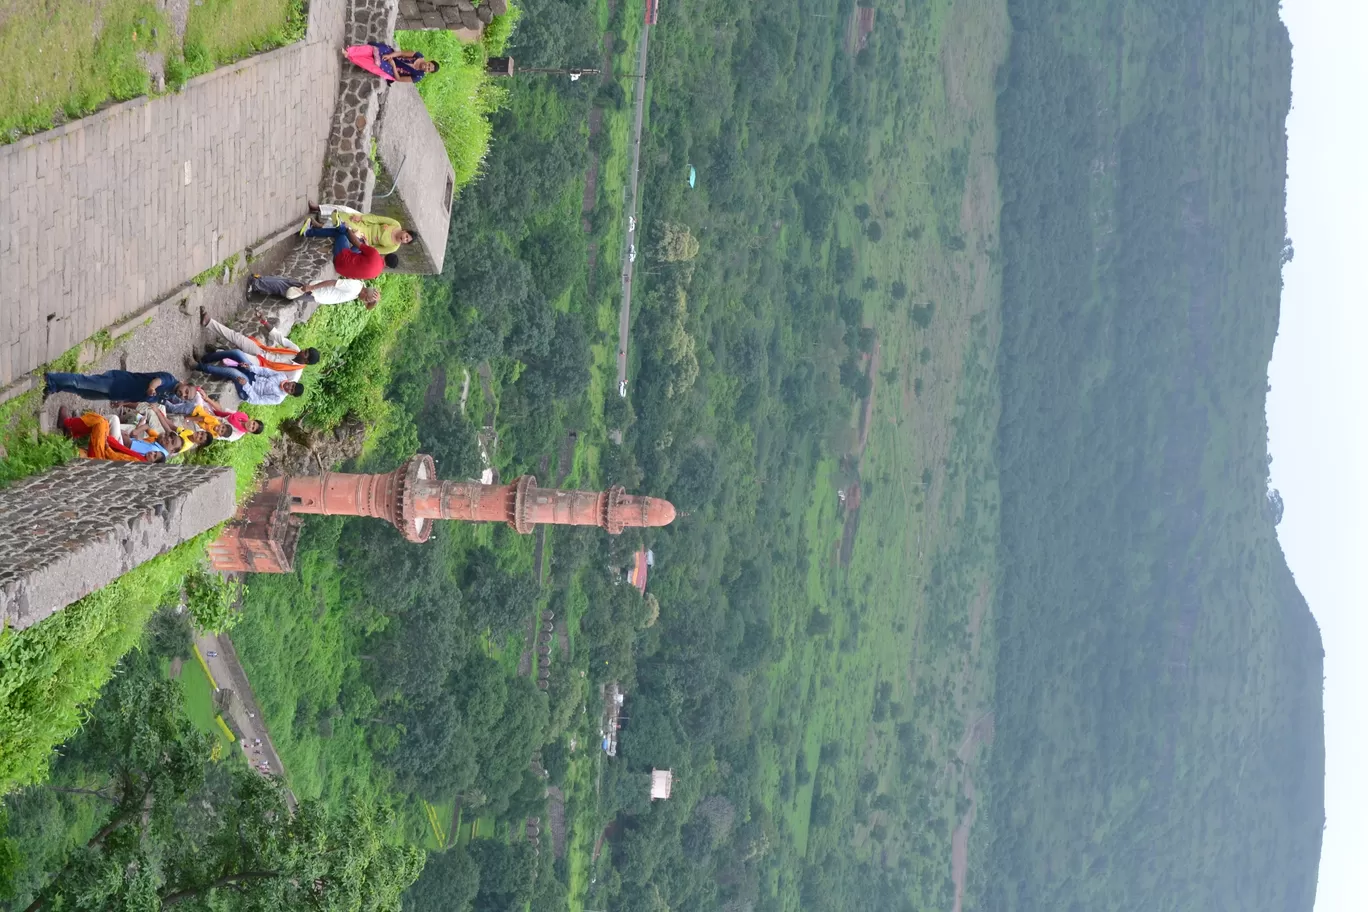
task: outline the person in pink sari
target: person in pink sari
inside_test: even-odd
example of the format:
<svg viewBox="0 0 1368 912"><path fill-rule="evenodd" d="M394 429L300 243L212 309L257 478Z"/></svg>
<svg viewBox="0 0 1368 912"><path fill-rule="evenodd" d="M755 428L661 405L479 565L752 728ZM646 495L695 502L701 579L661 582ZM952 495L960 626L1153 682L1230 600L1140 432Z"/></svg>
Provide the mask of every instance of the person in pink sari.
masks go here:
<svg viewBox="0 0 1368 912"><path fill-rule="evenodd" d="M427 59L418 51L404 52L381 43L372 43L350 46L344 53L353 64L387 81L395 82L416 83L430 73L436 73L441 67L437 61Z"/></svg>

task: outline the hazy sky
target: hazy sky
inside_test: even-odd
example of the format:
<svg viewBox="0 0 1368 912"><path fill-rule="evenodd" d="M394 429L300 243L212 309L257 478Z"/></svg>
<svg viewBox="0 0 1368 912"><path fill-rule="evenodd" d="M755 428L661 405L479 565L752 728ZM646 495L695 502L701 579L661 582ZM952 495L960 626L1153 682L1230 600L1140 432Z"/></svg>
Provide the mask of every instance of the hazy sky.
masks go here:
<svg viewBox="0 0 1368 912"><path fill-rule="evenodd" d="M1325 646L1326 778L1326 826L1315 912L1341 912L1365 908L1368 885L1368 661L1368 403L1368 126L1368 53L1362 41L1368 30L1368 3L1363 0L1286 0L1282 12L1293 42L1293 101L1287 125L1289 137L1288 220L1296 258L1285 268L1280 330L1270 369L1269 417L1274 481L1285 499L1285 516L1278 533L1299 586L1320 625Z"/></svg>

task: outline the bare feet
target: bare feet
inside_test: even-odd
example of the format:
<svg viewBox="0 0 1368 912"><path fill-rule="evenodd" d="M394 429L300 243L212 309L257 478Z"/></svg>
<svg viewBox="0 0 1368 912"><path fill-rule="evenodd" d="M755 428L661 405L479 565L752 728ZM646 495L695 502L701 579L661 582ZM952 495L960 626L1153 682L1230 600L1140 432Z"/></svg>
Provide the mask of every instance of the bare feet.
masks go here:
<svg viewBox="0 0 1368 912"><path fill-rule="evenodd" d="M202 328L207 327L210 318L206 310L201 306L199 310L199 321Z"/></svg>
<svg viewBox="0 0 1368 912"><path fill-rule="evenodd" d="M306 200L308 208L310 212L316 213L320 212L320 208L317 204L312 201L308 201Z"/></svg>
<svg viewBox="0 0 1368 912"><path fill-rule="evenodd" d="M58 408L57 419L59 424L65 432L65 422L70 416L69 410L65 405Z"/></svg>

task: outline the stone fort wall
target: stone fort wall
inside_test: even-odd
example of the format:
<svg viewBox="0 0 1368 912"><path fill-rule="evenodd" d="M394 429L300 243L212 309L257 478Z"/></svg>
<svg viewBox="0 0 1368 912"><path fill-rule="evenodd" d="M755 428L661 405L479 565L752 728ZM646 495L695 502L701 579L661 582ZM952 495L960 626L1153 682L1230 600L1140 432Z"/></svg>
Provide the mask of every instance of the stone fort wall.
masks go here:
<svg viewBox="0 0 1368 912"><path fill-rule="evenodd" d="M236 509L235 472L229 467L146 465L82 459L0 489L0 627L20 630L37 623L144 562L232 517Z"/></svg>

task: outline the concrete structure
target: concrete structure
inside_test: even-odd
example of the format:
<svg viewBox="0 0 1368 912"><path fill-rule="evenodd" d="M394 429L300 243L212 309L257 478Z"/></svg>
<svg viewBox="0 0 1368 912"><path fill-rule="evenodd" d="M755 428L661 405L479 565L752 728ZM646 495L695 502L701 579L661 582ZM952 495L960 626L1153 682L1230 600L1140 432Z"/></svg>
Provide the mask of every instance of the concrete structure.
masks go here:
<svg viewBox="0 0 1368 912"><path fill-rule="evenodd" d="M46 618L144 562L232 517L236 508L234 471L227 467L142 465L83 459L13 484L0 492L0 628L22 630Z"/></svg>
<svg viewBox="0 0 1368 912"><path fill-rule="evenodd" d="M651 773L651 784L650 797L651 801L669 799L672 791L672 770L657 770L653 769Z"/></svg>
<svg viewBox="0 0 1368 912"><path fill-rule="evenodd" d="M297 534L297 514L369 516L387 520L411 542L427 541L435 520L505 523L525 535L541 524L598 526L615 535L630 527L661 527L673 521L677 512L671 503L661 499L628 494L620 486L597 492L537 488L535 477L525 475L504 486L437 480L432 457L419 453L395 471L381 475L334 473L300 477L278 476L269 480L243 508L235 522L209 550L215 568L225 571L283 572L289 570Z"/></svg>

